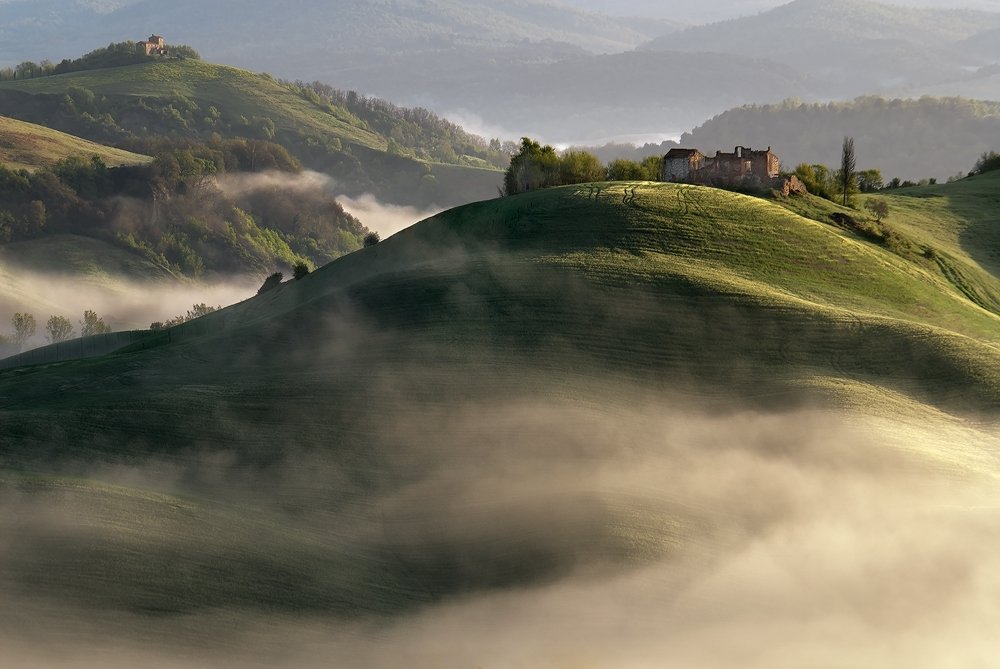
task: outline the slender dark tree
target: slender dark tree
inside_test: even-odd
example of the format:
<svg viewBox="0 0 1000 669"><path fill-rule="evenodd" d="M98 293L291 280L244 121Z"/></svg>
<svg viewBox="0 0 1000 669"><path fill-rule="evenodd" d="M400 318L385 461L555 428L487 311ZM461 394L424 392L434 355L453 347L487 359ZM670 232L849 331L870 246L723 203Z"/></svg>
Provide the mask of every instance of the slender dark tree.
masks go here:
<svg viewBox="0 0 1000 669"><path fill-rule="evenodd" d="M853 138L845 137L843 142L842 153L842 161L840 173L840 183L843 193L843 205L847 206L848 197L851 184L855 181L857 167L854 144Z"/></svg>

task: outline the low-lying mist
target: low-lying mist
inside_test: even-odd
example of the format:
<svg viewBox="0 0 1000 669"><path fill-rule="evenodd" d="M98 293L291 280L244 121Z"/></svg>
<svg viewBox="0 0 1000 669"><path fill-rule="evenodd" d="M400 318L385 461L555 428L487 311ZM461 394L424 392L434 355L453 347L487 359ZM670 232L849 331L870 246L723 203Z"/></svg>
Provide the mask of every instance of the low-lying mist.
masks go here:
<svg viewBox="0 0 1000 669"><path fill-rule="evenodd" d="M614 399L599 407L535 398L472 402L454 408L391 404L396 419L378 429L370 484L358 487L357 464L317 450L293 451L267 468L241 469L225 454L64 472L129 488L153 489L195 502L210 491L224 506L275 519L291 537L308 532L351 573L321 574L323 556L297 566L310 588L332 587L336 598L363 603L354 613L302 612L231 602L181 614L147 614L123 609L113 593L128 589L134 566L117 567L118 580L91 589L68 578L55 594L30 579L11 582L31 558L55 567L76 564L32 552L55 546L51 538L75 534L77 551L117 537L126 556L136 538L121 536L98 501L71 507L72 490L0 480L0 595L9 604L0 615L0 658L19 667L211 666L360 667L592 667L984 666L1000 651L1000 538L995 467L985 467L1000 443L995 431L962 429L947 421L895 423L817 409L770 414L748 411L702 413L663 398ZM190 555L212 550L212 533L175 537L183 522L168 518L140 532L161 542L150 550L171 551L178 580L195 568ZM287 546L267 544L276 537L227 528L225 541L275 558L277 570ZM376 613L372 602L403 586L412 589L408 604ZM255 588L221 562L215 579ZM254 578L287 579L280 571L264 571Z"/></svg>
<svg viewBox="0 0 1000 669"><path fill-rule="evenodd" d="M436 207L425 209L409 206L384 203L370 193L353 196L345 194L332 177L315 171L306 170L296 174L275 171L251 174L225 175L217 180L218 187L229 197L238 198L257 192L279 190L284 192L323 193L335 197L338 203L352 216L358 219L369 229L379 233L381 237L385 238L419 221L439 213L442 209Z"/></svg>
<svg viewBox="0 0 1000 669"><path fill-rule="evenodd" d="M135 282L119 277L108 276L80 277L40 273L20 269L12 270L0 271L0 334L8 334L10 317L16 312L32 312L38 325L36 336L28 342L29 346L45 345L44 328L48 318L53 315L66 317L77 328L85 310L93 310L114 330L145 329L154 321L164 321L187 312L195 304L205 303L211 306L226 306L247 299L255 294L262 280L254 277L235 277L224 282L206 283L184 282Z"/></svg>

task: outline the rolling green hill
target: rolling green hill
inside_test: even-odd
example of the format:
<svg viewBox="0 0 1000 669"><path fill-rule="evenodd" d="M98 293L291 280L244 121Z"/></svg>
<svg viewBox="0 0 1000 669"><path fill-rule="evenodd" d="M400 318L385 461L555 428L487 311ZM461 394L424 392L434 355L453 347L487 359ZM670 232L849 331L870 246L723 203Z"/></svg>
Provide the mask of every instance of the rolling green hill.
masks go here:
<svg viewBox="0 0 1000 669"><path fill-rule="evenodd" d="M50 129L45 127L0 116L0 162L12 169L33 169L43 166L50 166L58 161L74 155L86 157L97 155L108 165L139 164L151 161L149 157L102 145Z"/></svg>
<svg viewBox="0 0 1000 669"><path fill-rule="evenodd" d="M980 483L996 494L995 427L1000 419L1000 316L972 303L933 262L907 259L776 203L704 187L651 183L604 183L543 190L450 210L267 293L169 331L153 346L101 358L0 372L0 496L15 513L0 522L9 541L0 554L0 593L27 607L0 617L0 630L45 622L87 639L90 625L116 624L116 638L241 654L262 642L231 632L261 624L303 630L340 620L371 621L378 645L419 640L420 667L451 654L482 664L489 658L420 634L390 643L395 621L408 620L423 630L427 614L484 601L483 620L514 620L507 607L568 584L606 612L612 602L593 583L630 581L687 611L689 579L722 578L727 560L779 533L771 556L799 543L793 523L820 508L829 525L857 503L882 538L890 517L897 532L910 527L906 509L959 514L966 503L985 519L995 516L969 497L936 507L937 492ZM920 240L975 267L989 241L963 237L961 215L986 212L995 181L980 178L931 192L950 199ZM805 588L817 606L854 594L832 587L833 597ZM781 580L766 598L777 607L791 589ZM862 428L857 434L830 421L842 414ZM888 498L898 476L912 498ZM855 572L841 548L834 573ZM903 553L919 552L927 535L918 535ZM591 609L563 612L574 621ZM544 666L529 650L526 665Z"/></svg>
<svg viewBox="0 0 1000 669"><path fill-rule="evenodd" d="M451 205L494 196L498 172L483 158L490 150L484 142L428 114L430 129L411 147L398 147L388 154L389 136L373 131L368 121L308 89L276 81L270 76L188 58L77 72L25 80L0 82L0 110L11 116L102 142L140 146L150 135L208 140L215 136L271 140L281 143L307 166L332 174L349 194L372 193L384 200L424 206L430 204ZM470 171L452 179L453 170L441 168L438 153ZM428 157L424 160L415 156L420 150ZM394 122L404 129L401 117Z"/></svg>

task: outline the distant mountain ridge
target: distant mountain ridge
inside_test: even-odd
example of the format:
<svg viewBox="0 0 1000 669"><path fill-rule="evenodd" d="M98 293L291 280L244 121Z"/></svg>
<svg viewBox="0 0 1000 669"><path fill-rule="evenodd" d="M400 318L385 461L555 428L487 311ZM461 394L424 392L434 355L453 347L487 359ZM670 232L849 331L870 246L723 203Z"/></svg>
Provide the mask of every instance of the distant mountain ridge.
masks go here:
<svg viewBox="0 0 1000 669"><path fill-rule="evenodd" d="M944 179L971 170L981 153L987 150L1000 150L1000 103L953 98L890 99L872 96L839 103L807 103L791 100L771 105L749 105L733 108L706 121L677 140L635 148L619 145L587 148L606 161L621 157L638 160L651 155L664 155L670 148L681 146L712 152L718 149L730 150L737 145L771 145L788 170L800 163L838 165L843 136L855 137L859 166L881 170L886 180L896 177L914 180L929 178Z"/></svg>
<svg viewBox="0 0 1000 669"><path fill-rule="evenodd" d="M432 43L518 44L527 41L556 41L602 52L625 51L683 24L664 19L644 20L607 17L542 0L519 0L499 4L482 0L394 0L390 2L372 2L368 0L304 0L286 8L269 3L240 0L178 0L170 3L142 0L105 12L54 0L14 0L0 7L0 64L47 57L57 60L80 52L97 42L142 38L151 31L198 45L208 58L290 75L274 63L275 49L286 49L292 43L299 52L320 60L332 53L411 50L425 48Z"/></svg>
<svg viewBox="0 0 1000 669"><path fill-rule="evenodd" d="M789 3L762 13L707 25L691 27L659 38L642 47L654 50L693 50L732 53L766 52L778 57L799 56L808 60L815 56L817 48L844 48L849 44L874 40L900 40L934 47L970 38L983 31L1000 26L1000 13L969 10L950 10L907 8L863 0L794 0Z"/></svg>

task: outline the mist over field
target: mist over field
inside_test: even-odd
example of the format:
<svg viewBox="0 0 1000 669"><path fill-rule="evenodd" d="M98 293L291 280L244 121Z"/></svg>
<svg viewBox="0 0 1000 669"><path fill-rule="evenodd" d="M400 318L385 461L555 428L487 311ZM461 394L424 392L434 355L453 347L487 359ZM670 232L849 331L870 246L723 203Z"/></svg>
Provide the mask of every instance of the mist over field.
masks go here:
<svg viewBox="0 0 1000 669"><path fill-rule="evenodd" d="M62 315L80 332L84 311L95 311L113 331L150 331L84 339L10 359L0 371L0 669L268 669L592 669L974 668L993 666L1000 650L1000 154L1000 0L304 0L285 7L252 0L0 0L0 145L0 353L16 353L13 313L32 312L38 329L24 347L44 346L47 318ZM82 139L118 149L123 163L77 154ZM679 146L703 152L671 163L663 156Z"/></svg>
<svg viewBox="0 0 1000 669"><path fill-rule="evenodd" d="M538 398L459 406L425 414L395 406L404 419L386 426L383 441L391 472L409 471L405 485L387 487L348 516L329 516L314 495L338 481L343 465L319 451L291 452L266 468L242 469L223 453L187 461L65 471L115 485L142 487L195 500L209 484L228 507L251 495L258 514L272 514L286 530L328 534L357 554L388 552L428 587L424 603L398 615L328 616L227 607L171 616L129 614L114 607L76 611L71 593L31 594L32 582L2 581L1 637L4 659L24 667L106 667L133 664L174 669L203 666L385 667L406 656L408 666L552 667L575 666L645 667L656 657L689 667L800 665L820 656L828 664L872 663L914 667L965 666L986 662L999 650L992 630L1000 623L1000 569L995 476L973 469L974 459L932 463L914 454L919 450L936 451L958 436L984 454L998 447L997 436L963 430L945 421L921 424L858 422L851 415L816 409L773 414L741 410L706 414L665 397L644 397L595 411ZM0 574L17 574L61 540L84 545L101 541L107 521L100 505L64 506L58 489L46 494L6 477L1 486ZM527 554L538 571L532 583L437 597L433 584L445 573L456 579L493 572L500 579ZM171 536L169 517L152 535ZM201 481L193 486L183 467L198 471ZM236 529L231 543L253 542Z"/></svg>
<svg viewBox="0 0 1000 669"><path fill-rule="evenodd" d="M44 323L50 315L65 316L76 327L85 310L96 311L113 330L147 329L152 322L168 320L191 309L192 305L226 306L247 299L255 294L264 278L248 277L221 282L200 283L166 282L139 283L122 277L98 277L88 280L62 275L19 270L12 273L0 272L0 318L0 332L5 332L9 325L9 317L16 312L32 313L39 324L39 332L29 344L44 345Z"/></svg>

